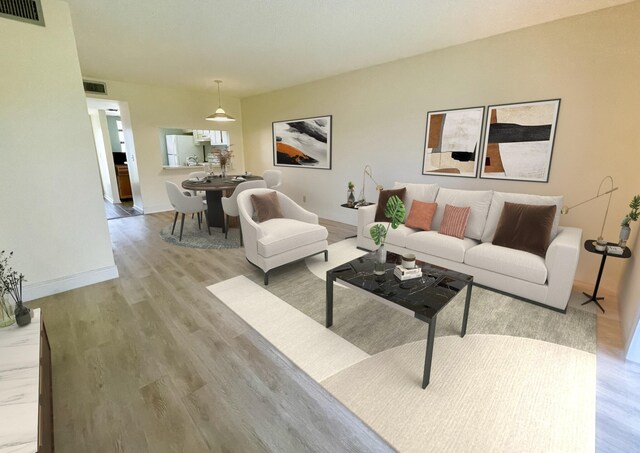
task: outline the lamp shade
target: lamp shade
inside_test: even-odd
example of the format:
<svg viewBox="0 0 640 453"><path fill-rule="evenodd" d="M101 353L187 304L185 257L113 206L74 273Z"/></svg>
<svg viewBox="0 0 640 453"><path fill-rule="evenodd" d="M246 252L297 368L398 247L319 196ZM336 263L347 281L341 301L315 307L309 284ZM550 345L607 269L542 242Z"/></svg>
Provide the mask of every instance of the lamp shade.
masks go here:
<svg viewBox="0 0 640 453"><path fill-rule="evenodd" d="M227 114L226 113L222 108L218 108L214 114L210 115L205 119L209 121L222 122L231 122L235 121L235 118Z"/></svg>

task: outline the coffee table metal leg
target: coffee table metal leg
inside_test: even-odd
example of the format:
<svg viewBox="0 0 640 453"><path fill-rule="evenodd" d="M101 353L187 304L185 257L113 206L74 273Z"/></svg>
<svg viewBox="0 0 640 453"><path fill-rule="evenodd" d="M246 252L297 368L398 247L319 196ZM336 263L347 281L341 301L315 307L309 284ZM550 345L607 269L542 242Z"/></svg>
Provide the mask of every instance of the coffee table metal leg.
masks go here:
<svg viewBox="0 0 640 453"><path fill-rule="evenodd" d="M471 294L472 294L473 280L471 280L467 286L467 291L465 304L464 311L462 327L461 333L461 337L464 337L466 333L467 324L470 306Z"/></svg>
<svg viewBox="0 0 640 453"><path fill-rule="evenodd" d="M327 328L332 326L333 322L333 285L334 279L333 274L329 271L327 271L326 278L326 321L325 325Z"/></svg>
<svg viewBox="0 0 640 453"><path fill-rule="evenodd" d="M422 387L424 389L428 386L430 378L430 373L432 360L433 348L435 334L436 324L436 320L437 316L435 316L429 321L429 325L427 341L424 368Z"/></svg>

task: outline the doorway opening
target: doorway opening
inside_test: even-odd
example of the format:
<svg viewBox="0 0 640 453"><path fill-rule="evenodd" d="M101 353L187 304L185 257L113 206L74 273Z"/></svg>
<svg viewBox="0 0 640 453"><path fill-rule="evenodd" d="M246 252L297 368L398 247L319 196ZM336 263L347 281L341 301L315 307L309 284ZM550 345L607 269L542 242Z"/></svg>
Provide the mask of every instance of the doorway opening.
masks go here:
<svg viewBox="0 0 640 453"><path fill-rule="evenodd" d="M100 174L106 216L108 220L144 214L134 146L128 104L122 101L87 98L87 107L91 122Z"/></svg>

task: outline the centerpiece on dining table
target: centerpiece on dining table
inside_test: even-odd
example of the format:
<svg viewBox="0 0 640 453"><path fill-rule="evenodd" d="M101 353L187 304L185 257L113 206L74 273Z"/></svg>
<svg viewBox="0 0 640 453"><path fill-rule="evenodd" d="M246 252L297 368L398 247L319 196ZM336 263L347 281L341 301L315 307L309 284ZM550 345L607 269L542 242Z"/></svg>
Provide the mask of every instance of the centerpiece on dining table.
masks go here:
<svg viewBox="0 0 640 453"><path fill-rule="evenodd" d="M233 151L230 147L233 145L226 145L222 146L216 146L212 153L219 162L222 175L223 179L225 176L226 178L227 166L231 164L231 160L233 156Z"/></svg>

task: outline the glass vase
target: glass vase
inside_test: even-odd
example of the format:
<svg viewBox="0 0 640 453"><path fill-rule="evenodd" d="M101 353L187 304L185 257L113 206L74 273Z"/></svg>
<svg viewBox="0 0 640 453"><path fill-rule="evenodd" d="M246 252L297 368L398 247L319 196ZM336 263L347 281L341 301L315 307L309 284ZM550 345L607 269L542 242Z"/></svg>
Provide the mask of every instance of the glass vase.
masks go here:
<svg viewBox="0 0 640 453"><path fill-rule="evenodd" d="M386 271L386 267L387 253L384 244L381 244L377 250L375 254L374 269L374 275L384 275Z"/></svg>
<svg viewBox="0 0 640 453"><path fill-rule="evenodd" d="M628 225L622 225L621 227L618 246L625 248L630 235L630 226Z"/></svg>
<svg viewBox="0 0 640 453"><path fill-rule="evenodd" d="M13 311L13 305L3 296L5 295L0 295L0 328L5 327L12 326L15 322L15 317Z"/></svg>
<svg viewBox="0 0 640 453"><path fill-rule="evenodd" d="M355 202L355 198L353 190L348 190L347 206L352 207L354 206Z"/></svg>

